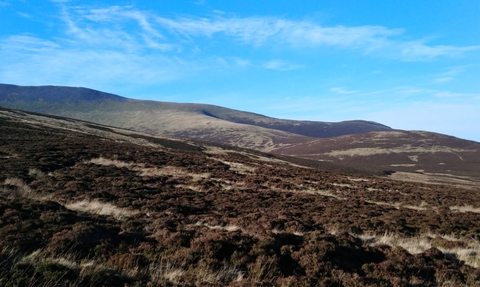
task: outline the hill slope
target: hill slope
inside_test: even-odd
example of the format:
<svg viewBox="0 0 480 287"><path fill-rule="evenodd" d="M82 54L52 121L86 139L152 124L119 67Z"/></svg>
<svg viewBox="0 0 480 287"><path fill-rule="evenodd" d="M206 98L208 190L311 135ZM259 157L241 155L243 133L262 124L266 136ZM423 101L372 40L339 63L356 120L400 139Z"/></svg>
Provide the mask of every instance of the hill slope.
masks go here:
<svg viewBox="0 0 480 287"><path fill-rule="evenodd" d="M117 123L118 126L162 134L194 137L214 131L217 127L224 132L230 128L234 129L237 134L247 125L275 130L303 136L316 137L328 137L374 131L382 131L391 130L390 128L377 123L365 121L352 121L333 123L276 119L256 114L209 105L201 104L185 104L161 102L132 100L88 89L50 86L33 87L8 85L0 84L0 106L50 114L65 116L107 124ZM204 130L196 126L199 121L202 126L207 123L214 127ZM262 133L265 129L258 129L258 134Z"/></svg>
<svg viewBox="0 0 480 287"><path fill-rule="evenodd" d="M2 109L0 113L0 229L0 286L295 286L477 286L480 282L480 266L478 230L480 199L475 192L449 186L402 183L379 177L351 173L347 174L297 166L273 156L257 152L144 134L96 124Z"/></svg>
<svg viewBox="0 0 480 287"><path fill-rule="evenodd" d="M185 104L134 100L83 88L74 88L50 86L36 87L27 87L8 85L0 85L0 106L11 107L19 109L69 117L148 133L214 142L279 154L332 162L380 171L391 170L400 171L393 176L408 180L437 182L475 186L480 183L480 144L439 134L426 132L397 131L377 123L362 121L352 121L333 123L287 120L271 118L256 114L203 104Z"/></svg>
<svg viewBox="0 0 480 287"><path fill-rule="evenodd" d="M349 135L326 139L317 139L295 144L275 150L276 153L324 161L341 163L373 169L398 171L391 176L398 179L407 180L476 186L480 186L480 143L435 133L418 131L392 131L390 132L374 132L363 134Z"/></svg>

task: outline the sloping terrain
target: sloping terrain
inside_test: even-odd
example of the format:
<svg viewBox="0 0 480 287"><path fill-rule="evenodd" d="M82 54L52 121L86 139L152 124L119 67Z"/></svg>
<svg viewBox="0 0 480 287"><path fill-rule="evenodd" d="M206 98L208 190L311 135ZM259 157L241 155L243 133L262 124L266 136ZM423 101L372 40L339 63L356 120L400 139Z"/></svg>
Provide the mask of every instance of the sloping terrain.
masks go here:
<svg viewBox="0 0 480 287"><path fill-rule="evenodd" d="M0 255L0 286L478 286L480 282L480 244L479 240L480 200L476 191L449 186L399 182L368 174L335 172L312 167L303 167L272 155L234 148L148 135L95 124L1 109L0 116Z"/></svg>
<svg viewBox="0 0 480 287"><path fill-rule="evenodd" d="M377 123L365 121L353 121L333 123L276 119L256 114L209 105L201 104L187 104L134 100L83 88L75 88L51 86L43 86L37 87L0 84L0 106L73 118L151 133L212 141L244 147L267 151L290 142L304 141L306 136L313 137L328 137L374 131L383 131L392 129Z"/></svg>
<svg viewBox="0 0 480 287"><path fill-rule="evenodd" d="M416 131L392 131L390 132L375 132L363 134L351 135L327 139L318 139L274 150L278 153L324 161L339 162L356 166L370 167L385 171L389 170L396 171L391 177L403 180L431 182L468 186L480 186L480 143L460 139L453 137L435 133Z"/></svg>
<svg viewBox="0 0 480 287"><path fill-rule="evenodd" d="M185 104L135 100L88 89L51 86L28 87L0 84L0 106L2 106L72 118L154 134L206 141L279 154L344 164L359 168L380 171L397 171L392 177L407 181L444 183L466 186L478 186L480 182L480 143L459 139L436 133L394 130L381 124L365 121L352 121L333 123L285 120L266 117L261 115L202 104Z"/></svg>

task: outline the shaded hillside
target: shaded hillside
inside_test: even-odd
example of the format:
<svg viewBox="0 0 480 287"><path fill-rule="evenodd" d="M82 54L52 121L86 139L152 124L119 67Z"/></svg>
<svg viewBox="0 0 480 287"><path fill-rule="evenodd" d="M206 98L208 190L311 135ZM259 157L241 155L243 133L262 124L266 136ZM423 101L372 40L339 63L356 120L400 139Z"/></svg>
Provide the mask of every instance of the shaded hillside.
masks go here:
<svg viewBox="0 0 480 287"><path fill-rule="evenodd" d="M379 177L301 167L267 154L162 137L156 137L111 127L2 109L0 113L0 220L0 286L477 286L480 282L480 245L479 241L480 199L475 192L449 186L402 183Z"/></svg>
<svg viewBox="0 0 480 287"><path fill-rule="evenodd" d="M239 133L244 125L248 125L281 131L292 134L313 137L327 137L376 131L392 130L390 128L377 123L365 121L350 121L334 123L307 121L300 121L277 119L257 114L234 110L216 106L201 104L186 104L132 100L88 89L51 86L32 87L24 86L4 85L0 84L0 106L15 108L24 110L71 117L106 124L117 122L119 116L115 111L121 110L123 115L128 118L128 123L120 121L121 127L141 129L151 132L166 134L171 128L176 129L175 123L170 121L167 117L178 115L185 118L191 126L194 122L188 118L202 119L202 123L209 120L211 125L218 125L222 129L228 121ZM193 131L186 131L182 134L169 134L187 136L198 139L199 133L206 132L197 128ZM139 111L145 113L147 118L137 119L130 111ZM97 113L106 113L104 117L99 117ZM68 105L76 102L75 106ZM240 126L231 124L243 124ZM91 104L92 100L95 104ZM97 105L100 101L101 105Z"/></svg>
<svg viewBox="0 0 480 287"><path fill-rule="evenodd" d="M18 86L14 85L0 84L0 100L13 103L17 101L28 102L40 102L71 103L79 103L85 101L96 101L94 102L109 100L123 102L128 99L119 96L94 90L85 88L78 87L47 86Z"/></svg>

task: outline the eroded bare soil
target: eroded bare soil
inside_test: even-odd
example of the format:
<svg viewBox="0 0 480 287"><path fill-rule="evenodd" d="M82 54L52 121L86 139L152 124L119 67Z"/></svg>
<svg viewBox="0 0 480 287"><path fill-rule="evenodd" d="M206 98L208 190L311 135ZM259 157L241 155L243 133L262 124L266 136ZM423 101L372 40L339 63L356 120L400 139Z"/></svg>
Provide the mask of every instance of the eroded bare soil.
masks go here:
<svg viewBox="0 0 480 287"><path fill-rule="evenodd" d="M78 125L86 128L57 128L52 120L47 125L36 120L26 121L2 112L0 121L0 286L478 286L480 282L480 203L479 190L469 190L448 186L401 182L363 174L343 173L290 164L269 155L127 133L105 127ZM95 136L89 129L97 130Z"/></svg>

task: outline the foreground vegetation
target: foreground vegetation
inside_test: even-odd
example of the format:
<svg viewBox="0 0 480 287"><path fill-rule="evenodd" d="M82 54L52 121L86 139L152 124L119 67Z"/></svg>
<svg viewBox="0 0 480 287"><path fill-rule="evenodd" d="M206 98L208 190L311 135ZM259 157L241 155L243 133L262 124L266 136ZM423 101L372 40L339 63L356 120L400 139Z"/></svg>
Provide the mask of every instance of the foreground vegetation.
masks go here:
<svg viewBox="0 0 480 287"><path fill-rule="evenodd" d="M73 121L29 116L24 113L2 111L0 117L0 286L475 286L480 284L479 199L475 190L400 182L353 172L343 173L298 166L268 155L223 147L158 138Z"/></svg>

